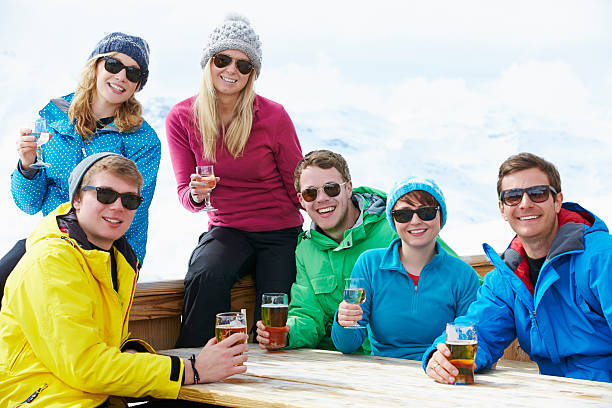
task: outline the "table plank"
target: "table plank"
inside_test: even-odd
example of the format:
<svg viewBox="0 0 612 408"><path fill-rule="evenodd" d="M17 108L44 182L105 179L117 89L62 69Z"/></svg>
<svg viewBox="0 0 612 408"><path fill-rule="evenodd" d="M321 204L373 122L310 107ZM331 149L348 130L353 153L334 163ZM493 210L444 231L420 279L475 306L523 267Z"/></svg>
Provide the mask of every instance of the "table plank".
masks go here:
<svg viewBox="0 0 612 408"><path fill-rule="evenodd" d="M290 407L305 408L327 406L346 406L357 407L417 405L421 407L452 407L496 406L500 404L509 407L537 407L555 405L566 407L581 407L612 406L612 384L540 375L534 363L500 361L498 368L476 376L476 384L471 386L454 386L435 383L424 374L420 362L372 356L348 355L330 351L305 349L270 352L260 350L256 345L252 345L247 363L248 372L214 384L202 384L182 387L179 398L236 407ZM170 354L186 357L199 349L164 350L163 354Z"/></svg>

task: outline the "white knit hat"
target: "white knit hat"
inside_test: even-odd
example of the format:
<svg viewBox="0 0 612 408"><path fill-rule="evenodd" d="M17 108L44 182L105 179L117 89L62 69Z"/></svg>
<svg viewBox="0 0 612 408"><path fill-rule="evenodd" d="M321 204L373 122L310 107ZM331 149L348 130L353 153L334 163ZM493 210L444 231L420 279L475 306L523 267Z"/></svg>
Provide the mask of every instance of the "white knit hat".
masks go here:
<svg viewBox="0 0 612 408"><path fill-rule="evenodd" d="M202 69L212 56L222 51L232 49L239 50L245 53L248 57L253 65L255 70L256 78L258 77L261 69L262 56L261 45L259 37L254 31L246 17L236 13L230 13L226 17L224 22L213 30L209 37L209 41L203 51L203 55L200 62Z"/></svg>

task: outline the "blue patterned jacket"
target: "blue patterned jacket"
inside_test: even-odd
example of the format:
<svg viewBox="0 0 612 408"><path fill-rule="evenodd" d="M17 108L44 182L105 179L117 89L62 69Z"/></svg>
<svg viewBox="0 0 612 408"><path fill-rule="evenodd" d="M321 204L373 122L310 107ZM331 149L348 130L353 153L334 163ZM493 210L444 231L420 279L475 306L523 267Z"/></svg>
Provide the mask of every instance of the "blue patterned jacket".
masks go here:
<svg viewBox="0 0 612 408"><path fill-rule="evenodd" d="M161 155L161 143L154 129L145 121L136 132L122 132L112 123L94 133L89 142L85 142L68 119L68 110L74 94L70 94L50 101L39 113L41 117L46 119L49 130L52 134L52 138L42 149L43 160L51 164L48 168L37 171L33 178L29 179L19 170L19 162L11 177L11 191L16 205L23 211L29 214L35 214L41 210L44 216L51 212L59 205L69 200L68 178L75 166L85 157L94 153L107 151L121 154L135 162L144 179L144 184L142 190L143 202L138 209L131 225L126 234L126 238L133 248L141 264L146 252L149 207L154 193Z"/></svg>

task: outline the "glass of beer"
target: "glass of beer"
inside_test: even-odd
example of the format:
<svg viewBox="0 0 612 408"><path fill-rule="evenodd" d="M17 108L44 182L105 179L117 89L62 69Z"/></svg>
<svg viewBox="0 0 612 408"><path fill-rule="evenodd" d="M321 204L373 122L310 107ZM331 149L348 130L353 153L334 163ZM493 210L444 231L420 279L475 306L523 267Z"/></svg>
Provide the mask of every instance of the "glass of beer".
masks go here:
<svg viewBox="0 0 612 408"><path fill-rule="evenodd" d="M216 320L215 335L218 342L220 342L235 333L247 333L246 316L240 312L227 312L225 313L220 313L216 315Z"/></svg>
<svg viewBox="0 0 612 408"><path fill-rule="evenodd" d="M345 281L345 286L344 291L343 300L351 304L360 304L364 303L366 299L366 295L364 287L365 279L363 278L346 278ZM365 327L360 325L355 321L354 325L345 327L351 329L364 329Z"/></svg>
<svg viewBox="0 0 612 408"><path fill-rule="evenodd" d="M281 293L265 293L262 297L262 303L261 310L262 322L270 335L269 338L270 342L268 346L271 348L281 348L286 346L286 330L285 330L288 314L288 298L287 294Z"/></svg>
<svg viewBox="0 0 612 408"><path fill-rule="evenodd" d="M448 361L458 369L459 373L456 377L455 384L474 384L474 373L473 371L474 361L477 349L477 340L476 327L474 323L448 323L446 327L446 344L451 353Z"/></svg>

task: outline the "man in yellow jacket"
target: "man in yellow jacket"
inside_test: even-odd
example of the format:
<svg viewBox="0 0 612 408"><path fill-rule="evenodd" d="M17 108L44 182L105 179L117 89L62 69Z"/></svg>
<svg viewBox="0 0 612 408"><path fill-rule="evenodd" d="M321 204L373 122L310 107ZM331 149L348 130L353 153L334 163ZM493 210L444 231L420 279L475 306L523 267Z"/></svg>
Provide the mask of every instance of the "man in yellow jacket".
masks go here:
<svg viewBox="0 0 612 408"><path fill-rule="evenodd" d="M142 343L128 340L128 319L137 277L137 258L123 235L128 228L141 201L140 192L143 180L135 164L122 156L111 153L100 153L86 157L74 170L69 180L70 203L61 205L41 221L27 240L27 251L7 281L0 313L0 407L107 407L110 395L133 397L149 396L165 399L175 399L182 384L216 381L247 370L245 365L237 365L246 361L246 334L236 334L218 344L213 338L192 361L148 353Z"/></svg>

